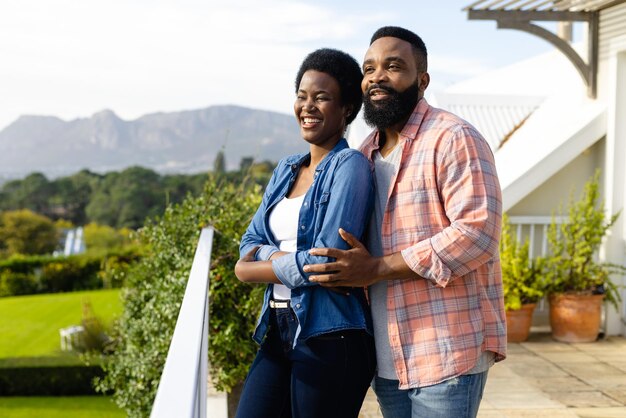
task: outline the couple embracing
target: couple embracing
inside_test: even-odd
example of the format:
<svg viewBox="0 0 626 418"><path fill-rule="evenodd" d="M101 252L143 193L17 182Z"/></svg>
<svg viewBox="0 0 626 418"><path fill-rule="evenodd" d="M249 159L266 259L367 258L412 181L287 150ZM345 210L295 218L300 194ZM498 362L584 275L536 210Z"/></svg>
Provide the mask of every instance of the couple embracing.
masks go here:
<svg viewBox="0 0 626 418"><path fill-rule="evenodd" d="M421 38L407 29L389 26L378 29L372 37L361 68L351 56L333 49L320 49L306 56L296 76L294 112L302 137L309 145L309 153L287 157L278 163L258 209L241 242L241 258L235 269L239 280L252 283L267 283L263 307L253 339L261 345L246 379L237 414L238 418L356 418L371 383L384 418L437 417L476 417L490 366L506 356L506 329L498 248L501 222L501 193L491 149L475 128L453 114L430 106L423 97L430 80L427 70L427 50ZM362 107L365 121L374 128L359 150L350 149L343 135Z"/></svg>

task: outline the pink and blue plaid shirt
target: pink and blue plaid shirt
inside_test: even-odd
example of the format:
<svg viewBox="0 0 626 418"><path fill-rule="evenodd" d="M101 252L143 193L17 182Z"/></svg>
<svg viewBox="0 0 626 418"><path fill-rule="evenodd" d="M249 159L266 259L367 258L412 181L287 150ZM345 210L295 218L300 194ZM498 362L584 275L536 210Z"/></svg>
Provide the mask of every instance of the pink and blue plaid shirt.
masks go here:
<svg viewBox="0 0 626 418"><path fill-rule="evenodd" d="M423 278L388 281L388 330L392 354L401 389L429 386L463 374L473 368L483 351L493 351L498 362L506 356L506 327L500 264L498 251L501 225L501 193L492 151L487 143L474 127L451 113L431 107L425 99L421 99L401 132L400 143L402 154L399 170L391 182L381 229L381 235L384 254L400 252L408 266ZM376 129L363 143L361 150L371 161L373 152L379 148L379 135Z"/></svg>

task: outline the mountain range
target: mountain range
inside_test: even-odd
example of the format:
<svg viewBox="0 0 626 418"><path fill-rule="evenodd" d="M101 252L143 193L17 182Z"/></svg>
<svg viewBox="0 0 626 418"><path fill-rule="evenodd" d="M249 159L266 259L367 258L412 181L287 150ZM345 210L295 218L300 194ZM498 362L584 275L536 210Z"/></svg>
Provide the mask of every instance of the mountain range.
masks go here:
<svg viewBox="0 0 626 418"><path fill-rule="evenodd" d="M279 113L236 106L212 106L204 109L177 112L149 114L134 120L123 120L110 110L104 110L89 117L68 121L48 116L22 116L0 132L0 177L7 178L21 177L32 172L41 172L50 177L55 177L72 174L84 168L97 172L119 170L132 165L140 165L162 173L193 173L211 170L217 153L223 149L228 170L238 168L242 157L252 157L258 161L267 160L276 161L283 156L307 150L307 146L300 136L298 126L293 116Z"/></svg>

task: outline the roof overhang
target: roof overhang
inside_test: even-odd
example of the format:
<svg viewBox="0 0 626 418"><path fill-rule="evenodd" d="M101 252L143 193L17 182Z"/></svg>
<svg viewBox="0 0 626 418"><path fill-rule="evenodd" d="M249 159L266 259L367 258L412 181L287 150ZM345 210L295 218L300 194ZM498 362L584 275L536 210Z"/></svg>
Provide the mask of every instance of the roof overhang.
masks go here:
<svg viewBox="0 0 626 418"><path fill-rule="evenodd" d="M592 98L596 98L598 54L598 24L600 11L625 2L626 0L478 0L464 8L468 13L468 20L496 20L498 28L522 30L537 36L551 43L564 54L573 64L585 82L588 96ZM534 23L540 21L563 22L586 22L588 26L588 59L586 63L574 49L569 42L541 26Z"/></svg>
<svg viewBox="0 0 626 418"><path fill-rule="evenodd" d="M538 108L504 146L497 151L495 155L503 196L503 210L508 211L534 190L606 135L607 131L607 117L606 106L597 101L580 97L554 97L547 100Z"/></svg>

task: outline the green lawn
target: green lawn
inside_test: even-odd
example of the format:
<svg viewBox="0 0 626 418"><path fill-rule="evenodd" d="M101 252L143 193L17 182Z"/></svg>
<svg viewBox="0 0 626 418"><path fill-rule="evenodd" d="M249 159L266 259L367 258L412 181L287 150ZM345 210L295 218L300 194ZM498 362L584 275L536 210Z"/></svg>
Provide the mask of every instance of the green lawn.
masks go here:
<svg viewBox="0 0 626 418"><path fill-rule="evenodd" d="M0 359L4 358L50 356L61 355L59 329L69 326L80 324L82 316L82 300L90 301L94 312L105 324L109 324L113 318L120 315L123 310L119 296L119 289L105 290L9 297L0 298Z"/></svg>
<svg viewBox="0 0 626 418"><path fill-rule="evenodd" d="M124 411L120 410L109 397L99 396L78 396L76 397L0 397L0 417L5 418L79 418L87 417L94 418L121 418L126 416Z"/></svg>

